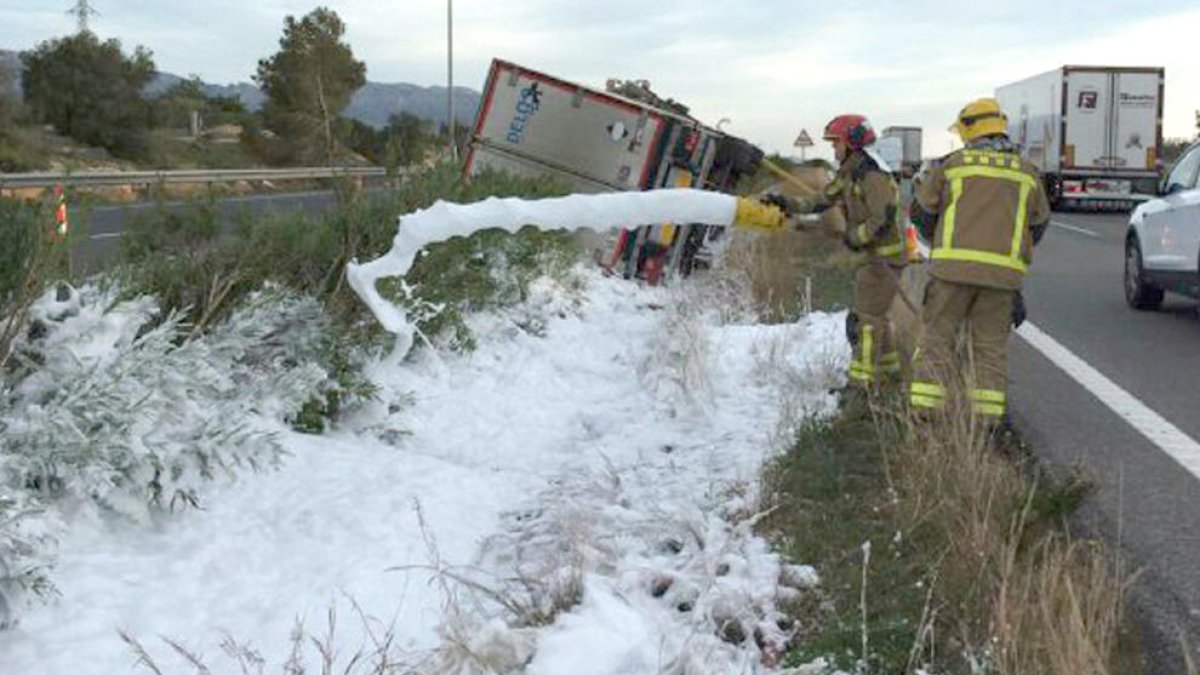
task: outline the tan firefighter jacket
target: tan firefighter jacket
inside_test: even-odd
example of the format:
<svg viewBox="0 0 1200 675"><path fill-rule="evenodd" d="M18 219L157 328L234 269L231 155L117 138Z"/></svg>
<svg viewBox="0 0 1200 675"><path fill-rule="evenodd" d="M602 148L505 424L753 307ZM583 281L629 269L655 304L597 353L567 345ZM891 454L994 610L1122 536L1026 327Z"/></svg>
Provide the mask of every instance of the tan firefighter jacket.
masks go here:
<svg viewBox="0 0 1200 675"><path fill-rule="evenodd" d="M826 189L823 198L814 201L812 208L827 209L822 216L825 223L837 222L844 218L844 241L850 249L864 253L872 260L882 260L896 267L904 266L907 260L899 208L899 191L892 177L869 155L862 151L853 151L839 167L835 178Z"/></svg>
<svg viewBox="0 0 1200 675"><path fill-rule="evenodd" d="M1019 290L1031 262L1033 246L1048 224L1050 213L1048 201L1035 167L1020 158L1015 146L1000 137L952 153L934 165L916 186L914 218L931 242L930 276L945 281L1008 290Z"/></svg>

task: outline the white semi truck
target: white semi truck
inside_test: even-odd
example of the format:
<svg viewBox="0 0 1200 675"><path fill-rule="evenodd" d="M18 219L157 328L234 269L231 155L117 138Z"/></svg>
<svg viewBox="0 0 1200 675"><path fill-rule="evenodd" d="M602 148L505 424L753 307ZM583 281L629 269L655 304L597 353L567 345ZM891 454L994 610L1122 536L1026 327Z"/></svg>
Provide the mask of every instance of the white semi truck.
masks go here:
<svg viewBox="0 0 1200 675"><path fill-rule="evenodd" d="M906 176L911 175L917 171L921 165L922 159L922 128L913 126L890 126L883 129L879 143L895 138L890 142L899 144L900 150L900 170Z"/></svg>
<svg viewBox="0 0 1200 675"><path fill-rule="evenodd" d="M1149 197L1140 186L1153 186L1158 179L1163 117L1164 69L1159 67L1066 66L995 89L995 94L1008 118L1010 138L1022 146L1024 156L1042 171L1051 200L1056 207L1104 208L1117 206L1128 207Z"/></svg>

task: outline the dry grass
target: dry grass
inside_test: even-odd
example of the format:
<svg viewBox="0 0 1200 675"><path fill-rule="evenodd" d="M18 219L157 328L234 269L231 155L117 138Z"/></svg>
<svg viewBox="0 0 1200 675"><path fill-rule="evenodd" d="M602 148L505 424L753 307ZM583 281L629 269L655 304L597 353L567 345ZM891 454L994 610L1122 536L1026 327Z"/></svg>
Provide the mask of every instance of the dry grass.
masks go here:
<svg viewBox="0 0 1200 675"><path fill-rule="evenodd" d="M1117 665L1123 620L1123 600L1133 578L1121 571L1113 554L1098 541L1073 541L1065 531L1064 518L1081 493L1078 482L1055 483L1028 465L996 451L977 416L961 411L922 423L886 415L878 423L898 430L882 430L882 437L896 440L883 454L897 519L907 536L936 553L931 558L931 573L939 579L941 633L950 635L977 666L997 675L1025 675L1032 673L1107 675L1124 671Z"/></svg>
<svg viewBox="0 0 1200 675"><path fill-rule="evenodd" d="M1130 645L1123 643L1123 599L1133 580L1100 542L1071 540L1063 522L1084 491L1078 483L1047 478L1036 469L1001 454L985 440L980 423L970 415L951 415L937 422L916 424L882 400L868 408L844 411L842 417L802 431L798 445L770 471L763 491L774 511L761 530L779 542L794 559L817 565L825 598L817 615L796 617L807 629L789 662L794 666L822 656L833 658L841 669L861 673L917 673L922 667L936 672L999 675L1111 675L1131 673Z"/></svg>
<svg viewBox="0 0 1200 675"><path fill-rule="evenodd" d="M845 307L850 305L854 262L853 256L835 241L812 231L794 231L775 233L733 230L724 266L748 278L759 315L766 322L788 321L803 313L804 307Z"/></svg>
<svg viewBox="0 0 1200 675"><path fill-rule="evenodd" d="M177 638L162 636L158 656L135 636L120 630L119 635L135 659L134 666L158 675L197 674L236 672L245 675L261 675L265 673L338 675L482 675L520 671L533 657L536 645L535 628L553 623L558 614L570 610L582 600L583 562L573 557L552 575L535 578L519 575L512 578L491 578L475 567L453 567L443 562L435 534L429 529L419 502L413 503L429 561L427 565L397 567L392 570L424 572L441 596L443 617L438 629L440 644L432 650L413 651L404 648L396 624L399 612L388 622L367 615L354 598L347 596L356 625L341 626L336 604L328 606L324 630L312 631L299 620L294 624L283 661L272 661L264 657L257 646L226 634L219 644L226 670L216 670L213 662Z"/></svg>
<svg viewBox="0 0 1200 675"><path fill-rule="evenodd" d="M1122 643L1124 597L1132 582L1110 550L1097 542L1071 540L1065 519L1086 490L1078 481L1053 479L1031 461L998 452L984 433L982 420L963 410L919 425L906 416L897 394L874 401L868 410L844 410L842 418L802 432L795 450L773 467L763 491L776 513L762 527L799 561L816 564L825 580L821 592L828 594L816 629L801 639L791 663L832 655L842 668L865 673L912 673L931 665L937 672L1003 675L1105 675L1130 672L1129 645ZM805 304L827 310L850 304L853 261L833 242L809 231L771 236L737 233L726 260L750 278L760 313L769 320L793 319ZM919 325L915 316L893 317L901 334ZM910 275L908 290L919 297L921 278ZM869 541L875 546L868 571L862 543ZM811 279L812 297L802 298L805 277ZM870 654L862 658L862 642L869 639Z"/></svg>
<svg viewBox="0 0 1200 675"><path fill-rule="evenodd" d="M1116 655L1122 623L1121 605L1127 581L1115 576L1108 553L1092 542L1067 542L1060 538L1044 538L1024 555L1010 542L990 615L996 642L994 660L997 673L1118 673Z"/></svg>
<svg viewBox="0 0 1200 675"><path fill-rule="evenodd" d="M984 432L982 420L962 409L920 424L907 416L898 394L883 396L862 409L844 410L841 418L801 430L795 449L769 470L762 492L775 512L761 527L801 562L818 564L827 597L817 621L821 626L804 636L792 662L832 655L842 668L864 673L912 673L931 665L939 672L1002 675L1105 675L1128 672L1133 659L1122 658L1123 601L1133 578L1100 542L1071 540L1065 519L1087 490L1079 481L1052 478L1030 460L1000 453ZM838 243L812 231L768 235L735 231L725 262L749 278L760 315L767 321L792 320L807 307L832 310L850 305L854 260ZM902 346L911 349L920 325L912 307L897 301L891 314ZM920 296L924 270L913 268L903 283L911 301ZM873 543L869 568L863 542ZM814 617L798 617L811 626Z"/></svg>
<svg viewBox="0 0 1200 675"><path fill-rule="evenodd" d="M367 645L354 648L339 630L337 611L331 606L327 613L325 630L319 634L308 630L300 620L292 627L286 658L281 663L269 663L253 645L237 641L232 635L225 635L219 646L228 664L238 670L214 670L210 661L178 640L166 637L159 638L166 647L166 656L154 657L144 643L124 631L119 631L120 637L135 658L133 666L156 675L234 673L241 675L263 675L268 672L286 675L334 675L389 675L425 673L430 657L408 653L398 647L394 625L383 626L366 616L356 603L352 603L366 639Z"/></svg>

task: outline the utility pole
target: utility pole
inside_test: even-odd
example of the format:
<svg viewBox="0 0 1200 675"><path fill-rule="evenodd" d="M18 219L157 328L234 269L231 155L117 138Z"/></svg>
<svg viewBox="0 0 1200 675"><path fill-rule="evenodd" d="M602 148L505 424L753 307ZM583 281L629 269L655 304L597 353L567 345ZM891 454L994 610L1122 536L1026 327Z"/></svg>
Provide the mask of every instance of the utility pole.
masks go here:
<svg viewBox="0 0 1200 675"><path fill-rule="evenodd" d="M90 16L98 16L99 12L92 8L88 0L78 0L73 8L67 11L67 14L75 16L77 21L77 32L81 34L89 31L88 21Z"/></svg>
<svg viewBox="0 0 1200 675"><path fill-rule="evenodd" d="M448 46L448 86L447 90L448 112L448 119L447 124L451 157L452 161L457 162L458 158L457 146L456 142L453 85L453 0L447 0L447 24Z"/></svg>

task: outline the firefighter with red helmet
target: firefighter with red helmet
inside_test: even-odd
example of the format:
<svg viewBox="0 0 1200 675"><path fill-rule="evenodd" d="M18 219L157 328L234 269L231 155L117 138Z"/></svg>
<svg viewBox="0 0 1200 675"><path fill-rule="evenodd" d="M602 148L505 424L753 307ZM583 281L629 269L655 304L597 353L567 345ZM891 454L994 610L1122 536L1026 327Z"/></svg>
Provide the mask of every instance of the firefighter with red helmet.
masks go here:
<svg viewBox="0 0 1200 675"><path fill-rule="evenodd" d="M848 326L853 352L849 375L851 382L869 390L886 379L899 379L901 361L892 335L888 311L898 291L900 274L907 261L904 236L899 210L899 191L886 163L871 148L877 136L866 117L854 114L836 116L825 128L823 137L832 144L839 164L836 176L821 196L807 199L794 199L779 195L769 195L762 200L779 207L790 215L820 212L823 224L832 229L844 230L843 241L848 248L860 254L861 261L855 276L854 304Z"/></svg>

